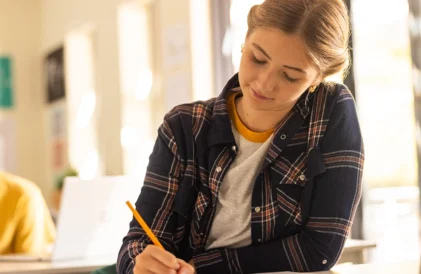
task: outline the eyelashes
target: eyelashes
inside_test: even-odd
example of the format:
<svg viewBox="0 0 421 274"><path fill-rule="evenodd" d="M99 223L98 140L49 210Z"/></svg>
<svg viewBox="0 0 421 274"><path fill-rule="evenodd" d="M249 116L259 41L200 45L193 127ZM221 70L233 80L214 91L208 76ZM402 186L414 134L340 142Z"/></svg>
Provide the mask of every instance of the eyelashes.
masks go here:
<svg viewBox="0 0 421 274"><path fill-rule="evenodd" d="M257 59L253 54L252 59L252 60L255 64L259 65L263 65L267 63L266 61ZM294 83L298 81L298 79L293 78L289 77L287 73L283 72L283 75L286 80L291 83Z"/></svg>
<svg viewBox="0 0 421 274"><path fill-rule="evenodd" d="M253 62L260 65L266 64L266 61L261 60L257 59L253 54L252 58Z"/></svg>
<svg viewBox="0 0 421 274"><path fill-rule="evenodd" d="M298 79L293 78L289 77L285 72L283 73L286 80L292 83L294 83L298 81Z"/></svg>

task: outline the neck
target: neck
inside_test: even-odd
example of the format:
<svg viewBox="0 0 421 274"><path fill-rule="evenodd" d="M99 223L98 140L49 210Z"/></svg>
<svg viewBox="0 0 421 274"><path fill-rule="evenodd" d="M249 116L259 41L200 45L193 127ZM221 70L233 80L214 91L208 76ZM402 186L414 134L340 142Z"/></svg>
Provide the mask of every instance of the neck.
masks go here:
<svg viewBox="0 0 421 274"><path fill-rule="evenodd" d="M245 126L252 131L257 132L264 132L275 128L285 117L291 109L291 107L279 110L271 110L265 111L259 110L246 106L243 97L237 98L235 103L237 112L240 119Z"/></svg>

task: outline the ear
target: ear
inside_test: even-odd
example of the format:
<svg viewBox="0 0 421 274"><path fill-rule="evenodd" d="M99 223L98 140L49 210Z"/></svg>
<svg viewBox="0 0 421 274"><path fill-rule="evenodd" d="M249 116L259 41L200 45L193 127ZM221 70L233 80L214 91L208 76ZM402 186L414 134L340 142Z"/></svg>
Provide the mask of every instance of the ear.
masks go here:
<svg viewBox="0 0 421 274"><path fill-rule="evenodd" d="M318 75L317 75L315 80L313 81L312 86L317 86L322 82L324 81L324 77L323 77L322 73L319 72Z"/></svg>

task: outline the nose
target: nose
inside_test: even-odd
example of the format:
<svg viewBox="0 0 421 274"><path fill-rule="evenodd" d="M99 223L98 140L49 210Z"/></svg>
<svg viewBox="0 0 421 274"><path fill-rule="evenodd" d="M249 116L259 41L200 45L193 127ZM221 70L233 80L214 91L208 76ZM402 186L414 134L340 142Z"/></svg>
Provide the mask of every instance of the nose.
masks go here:
<svg viewBox="0 0 421 274"><path fill-rule="evenodd" d="M260 91L267 93L274 91L276 89L277 81L278 80L275 74L270 72L263 72L259 75L257 85Z"/></svg>

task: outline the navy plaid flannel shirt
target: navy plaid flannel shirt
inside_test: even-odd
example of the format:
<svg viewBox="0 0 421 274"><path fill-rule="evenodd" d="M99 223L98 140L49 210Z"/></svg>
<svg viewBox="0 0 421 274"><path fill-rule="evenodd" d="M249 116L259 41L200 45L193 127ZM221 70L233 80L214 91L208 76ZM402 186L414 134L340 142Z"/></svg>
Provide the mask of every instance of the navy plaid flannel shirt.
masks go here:
<svg viewBox="0 0 421 274"><path fill-rule="evenodd" d="M361 181L364 159L362 138L353 97L345 86L338 84L328 85L323 82L315 93L305 92L291 111L276 128L263 165L254 185L251 212L251 229L252 245L236 249L224 248L204 250L215 212L218 193L223 179L237 153L226 102L227 95L239 86L237 74L227 84L220 96L204 102L197 102L177 106L166 115L158 133L158 137L151 155L143 187L135 206L167 251L187 261L193 258L197 273L249 273L279 271L319 271L329 269L335 264L341 253L361 197ZM117 268L119 274L132 273L136 257L151 241L134 219L118 255Z"/></svg>

